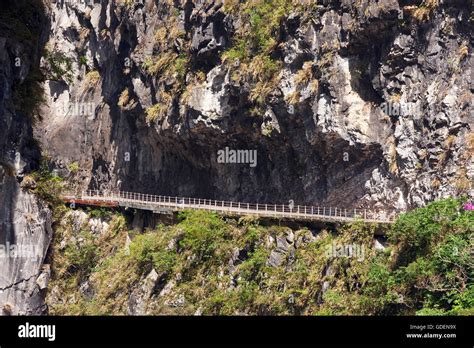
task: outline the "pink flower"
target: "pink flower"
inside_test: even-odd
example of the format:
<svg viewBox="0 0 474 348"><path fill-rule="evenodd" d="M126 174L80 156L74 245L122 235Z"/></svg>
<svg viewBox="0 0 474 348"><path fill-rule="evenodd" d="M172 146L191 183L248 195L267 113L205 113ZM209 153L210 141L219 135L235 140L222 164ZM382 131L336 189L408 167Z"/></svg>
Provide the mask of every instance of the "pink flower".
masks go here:
<svg viewBox="0 0 474 348"><path fill-rule="evenodd" d="M465 203L463 207L464 209L465 210L470 211L474 211L474 204L472 202L468 202L466 203Z"/></svg>

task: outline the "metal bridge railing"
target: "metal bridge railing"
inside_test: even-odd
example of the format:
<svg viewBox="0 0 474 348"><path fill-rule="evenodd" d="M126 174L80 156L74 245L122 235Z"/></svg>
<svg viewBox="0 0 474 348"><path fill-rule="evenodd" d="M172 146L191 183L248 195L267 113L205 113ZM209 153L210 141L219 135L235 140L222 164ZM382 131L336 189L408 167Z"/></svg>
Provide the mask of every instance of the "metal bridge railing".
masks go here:
<svg viewBox="0 0 474 348"><path fill-rule="evenodd" d="M134 192L107 192L95 190L84 191L78 196L73 194L66 197L70 199L75 199L106 201L116 201L124 205L127 203L137 203L149 207L162 207L171 208L176 210L193 209L199 209L247 214L253 214L265 216L273 216L307 218L318 217L331 218L338 220L349 220L362 219L366 221L385 222L394 222L398 215L397 212L393 211L362 209L350 209L334 207L323 207L317 206L295 205L292 207L282 204L272 204L250 203L193 198L153 195Z"/></svg>

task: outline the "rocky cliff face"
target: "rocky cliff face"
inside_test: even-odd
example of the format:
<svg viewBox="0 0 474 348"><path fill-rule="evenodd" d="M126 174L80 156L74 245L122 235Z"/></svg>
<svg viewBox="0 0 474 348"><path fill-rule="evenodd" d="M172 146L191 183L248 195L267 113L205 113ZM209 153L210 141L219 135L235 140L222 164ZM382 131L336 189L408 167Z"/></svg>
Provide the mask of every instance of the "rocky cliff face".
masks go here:
<svg viewBox="0 0 474 348"><path fill-rule="evenodd" d="M465 1L366 1L323 1L320 6L288 1L247 2L225 1L166 2L149 0L140 2L104 0L97 4L59 3L51 5L52 28L47 48L67 61L68 73L47 81L48 104L35 132L64 175L70 174L79 188L112 189L248 201L317 203L353 206L390 206L401 209L420 205L440 197L472 192L473 175L472 42L471 6ZM216 152L227 146L233 149L256 149L258 154L258 166L217 163ZM55 59L44 58L43 66L50 71ZM72 173L67 167L77 161L80 171Z"/></svg>
<svg viewBox="0 0 474 348"><path fill-rule="evenodd" d="M51 211L36 196L23 189L20 185L24 175L37 167L40 154L32 136L32 116L36 99L41 90L37 85L37 79L35 75L39 62L41 41L44 41L43 29L47 27L47 20L42 14L42 5L35 1L18 1L14 3L2 4L2 12L0 16L0 249L0 315L6 314L35 315L45 312L44 299L48 276L48 267L44 263L52 236L51 223Z"/></svg>
<svg viewBox="0 0 474 348"><path fill-rule="evenodd" d="M15 178L0 171L0 180L3 184L0 188L0 198L2 202L0 217L3 223L0 232L0 255L1 259L0 270L0 304L2 308L2 315L39 315L45 313L46 309L44 302L44 298L50 275L49 265L45 263L47 252L53 235L51 213L49 209L33 195L22 191Z"/></svg>

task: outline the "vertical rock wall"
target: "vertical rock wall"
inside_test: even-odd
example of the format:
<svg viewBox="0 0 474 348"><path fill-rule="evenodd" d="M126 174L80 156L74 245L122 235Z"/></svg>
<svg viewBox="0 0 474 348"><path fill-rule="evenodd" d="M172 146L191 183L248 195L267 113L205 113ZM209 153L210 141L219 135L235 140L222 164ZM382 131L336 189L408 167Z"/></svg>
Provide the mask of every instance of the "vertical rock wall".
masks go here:
<svg viewBox="0 0 474 348"><path fill-rule="evenodd" d="M34 107L28 108L36 98L41 97L42 90L35 89L37 77L34 72L38 69L41 47L48 24L42 3L38 1L17 1L6 4L2 3L2 13L0 17L0 235L0 315L21 314L37 315L45 312L44 297L49 272L45 260L52 236L51 221L51 213L47 206L27 190L22 188L20 183L28 172L37 168L40 155L32 134L32 122L34 118Z"/></svg>
<svg viewBox="0 0 474 348"><path fill-rule="evenodd" d="M36 134L56 162L57 168L80 188L117 189L152 193L263 202L287 202L288 198L302 203L406 209L446 196L472 193L473 172L472 41L471 5L461 1L440 1L436 8L421 13L416 5L392 0L326 1L316 6L290 6L272 35L276 43L270 59L278 69L272 73L272 85L266 91L262 76L252 76L257 63L227 58L243 33L252 33L242 3L233 8L219 1L171 2L148 1L130 4L104 0L97 4L59 3L52 5L52 29L47 46L71 61L70 77L47 81L48 104L43 113L43 122L36 127ZM234 149L258 150L258 166L223 165L216 162L216 151L227 146ZM72 163L79 163L80 171L72 174L67 167ZM90 114L77 112L79 107L92 105ZM63 113L65 104L72 109ZM255 101L264 98L260 107Z"/></svg>

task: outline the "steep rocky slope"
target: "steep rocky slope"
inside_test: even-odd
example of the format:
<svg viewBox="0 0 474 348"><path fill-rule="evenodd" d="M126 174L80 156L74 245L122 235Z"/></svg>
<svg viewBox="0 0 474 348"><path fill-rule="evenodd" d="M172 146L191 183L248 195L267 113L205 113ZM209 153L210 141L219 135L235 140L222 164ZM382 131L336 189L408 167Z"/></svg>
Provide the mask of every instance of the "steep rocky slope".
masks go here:
<svg viewBox="0 0 474 348"><path fill-rule="evenodd" d="M41 3L37 1L16 1L1 4L2 8L0 15L0 243L1 247L0 274L0 314L43 314L45 309L43 300L49 272L43 265L52 236L51 222L51 213L47 206L34 195L20 187L20 183L27 172L37 168L40 155L39 149L33 140L31 123L37 100L43 94L38 84L38 69L41 45L45 38L44 31L48 26Z"/></svg>
<svg viewBox="0 0 474 348"><path fill-rule="evenodd" d="M472 315L474 311L474 267L472 255L474 248L474 213L462 209L459 201L448 199L410 213L399 220L396 225L384 228L388 238L374 237L375 226L358 222L337 227L336 231L319 226L288 226L245 218L219 217L215 214L201 211L184 212L174 224L162 224L143 233L129 230L122 215L96 211L86 212L76 211L67 213L58 227L53 249L54 255L53 275L47 299L49 314L70 315L367 315L400 315L431 314Z"/></svg>
<svg viewBox="0 0 474 348"><path fill-rule="evenodd" d="M352 206L390 206L401 209L420 205L440 197L472 192L473 175L472 24L470 1L370 1L366 0L324 1L318 4L284 0L238 2L234 1L139 1L105 1L99 4L59 3L51 5L51 32L42 66L51 73L46 85L49 101L35 130L44 150L50 154L63 175L69 175L79 188L112 189L247 201L319 203ZM257 149L258 166L219 164L215 153L226 146L235 149ZM78 164L79 171L69 171L70 164Z"/></svg>

